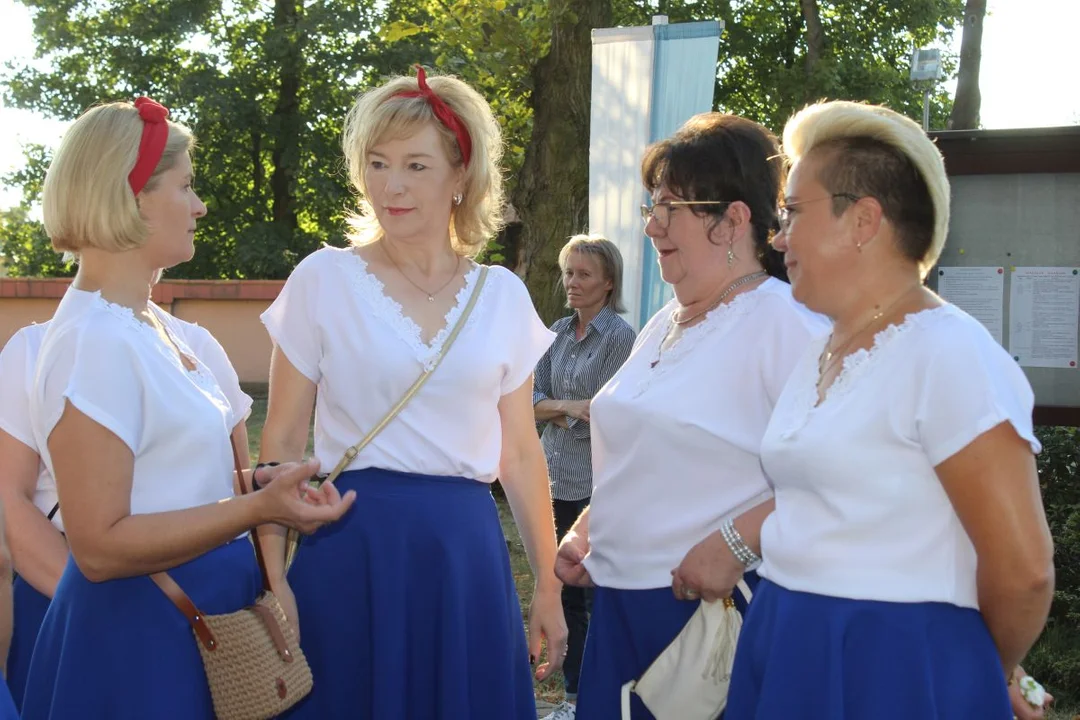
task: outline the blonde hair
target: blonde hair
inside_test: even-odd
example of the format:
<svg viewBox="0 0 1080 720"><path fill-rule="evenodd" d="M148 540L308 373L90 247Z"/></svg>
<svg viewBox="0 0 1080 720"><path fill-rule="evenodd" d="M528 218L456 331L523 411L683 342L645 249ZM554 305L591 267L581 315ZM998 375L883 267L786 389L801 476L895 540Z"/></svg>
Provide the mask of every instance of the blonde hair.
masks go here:
<svg viewBox="0 0 1080 720"><path fill-rule="evenodd" d="M87 247L116 252L138 248L146 241L148 231L127 178L136 163L144 123L133 104L128 102L114 102L93 107L78 118L66 132L46 174L42 199L44 227L56 251L76 254ZM169 134L163 154L142 192L153 190L163 173L174 167L182 155L191 151L195 142L192 133L183 125L168 121Z"/></svg>
<svg viewBox="0 0 1080 720"><path fill-rule="evenodd" d="M845 101L830 101L808 106L791 118L784 129L783 150L793 163L816 149L829 152L819 178L830 192L874 197L881 202L885 216L898 230L901 251L917 262L923 278L938 260L947 237L950 209L950 187L941 154L919 125L908 118L885 107Z"/></svg>
<svg viewBox="0 0 1080 720"><path fill-rule="evenodd" d="M571 237L561 250L558 257L559 267L565 271L567 261L570 254L575 252L594 257L598 259L606 279L610 280L612 284L605 305L616 313L622 313L626 311L621 299L623 274L623 260L618 247L604 236L597 234L579 234Z"/></svg>
<svg viewBox="0 0 1080 720"><path fill-rule="evenodd" d="M343 148L350 180L358 195L359 212L348 215L349 239L352 245L368 244L381 238L383 233L368 199L364 173L370 148L385 141L405 138L414 134L427 124L434 126L442 139L445 151L453 166L460 167L463 163L460 147L454 134L436 118L429 103L422 97L400 97L398 93L419 90L416 77L395 76L383 85L361 95L346 116L343 137ZM469 134L472 142L471 158L464 172L464 184L461 203L454 208L450 225L452 247L461 255L472 256L478 253L501 227L504 196L503 181L499 168L503 150L500 128L486 100L470 86L455 77L428 75L427 82L430 87L457 115Z"/></svg>

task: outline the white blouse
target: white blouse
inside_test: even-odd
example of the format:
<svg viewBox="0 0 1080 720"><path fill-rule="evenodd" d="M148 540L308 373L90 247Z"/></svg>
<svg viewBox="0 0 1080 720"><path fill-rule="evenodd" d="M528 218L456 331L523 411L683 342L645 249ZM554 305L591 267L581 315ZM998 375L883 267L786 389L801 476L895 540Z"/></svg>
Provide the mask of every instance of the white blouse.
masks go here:
<svg viewBox="0 0 1080 720"><path fill-rule="evenodd" d="M33 389L35 369L40 348L50 321L22 328L14 334L0 352L0 428L41 456L30 421L30 397ZM242 422L250 413L252 400L240 387L238 378L224 350L209 332L197 325L167 315L168 320L177 337L185 341L190 349L188 354L203 361L217 380L229 403L236 424ZM38 478L34 496L34 504L46 517L58 501L55 482L44 463L40 461ZM70 306L94 302L95 294L71 288L66 293ZM51 523L63 533L62 511L56 511Z"/></svg>
<svg viewBox="0 0 1080 720"><path fill-rule="evenodd" d="M943 602L977 609L976 553L933 468L1003 421L1010 423L1036 454L1040 449L1032 427L1033 393L1022 371L978 321L952 305L918 312L878 333L870 350L860 350L846 357L840 374L816 408L817 361L825 341L815 342L805 353L778 403L763 442L762 461L775 486L777 507L762 529L763 564L758 573L791 590L848 598L901 602Z"/></svg>
<svg viewBox="0 0 1080 720"><path fill-rule="evenodd" d="M425 368L434 361L468 301L479 276L479 266L473 267L446 318L446 325L429 344L422 343L420 329L384 291L382 282L367 270L366 262L352 250L326 247L308 256L294 269L278 298L261 317L273 340L295 368L317 386L314 453L325 473L339 462L346 448L356 444L394 406ZM523 282L508 269L492 266L473 312L443 362L405 408L349 466L349 470L370 467L425 474L462 476L490 483L497 476L502 440L498 404L502 396L517 389L530 378L536 363L555 338L538 316Z"/></svg>
<svg viewBox="0 0 1080 720"><path fill-rule="evenodd" d="M178 510L216 502L233 495L233 463L229 435L246 410L231 405L209 367L176 331L177 321L155 305L150 306L167 329L173 342L195 362L195 370L187 370L174 350L164 343L153 328L138 320L130 309L104 301L100 294L68 290L60 304L42 340L34 385L30 394L30 416L34 442L50 474L54 468L47 441L68 403L124 441L135 456L130 513L141 514ZM89 482L95 469L87 468Z"/></svg>
<svg viewBox="0 0 1080 720"><path fill-rule="evenodd" d="M659 310L642 331L628 360L592 400L591 413L594 482L589 523L591 551L584 562L594 582L602 586L631 590L670 586L672 573L692 547L719 528L723 521L769 499L773 493L759 460L760 442L774 405L795 363L813 337L827 332L828 323L793 300L788 284L772 278L709 313L703 322L686 330L673 347L660 355L660 346L670 327L676 300Z"/></svg>

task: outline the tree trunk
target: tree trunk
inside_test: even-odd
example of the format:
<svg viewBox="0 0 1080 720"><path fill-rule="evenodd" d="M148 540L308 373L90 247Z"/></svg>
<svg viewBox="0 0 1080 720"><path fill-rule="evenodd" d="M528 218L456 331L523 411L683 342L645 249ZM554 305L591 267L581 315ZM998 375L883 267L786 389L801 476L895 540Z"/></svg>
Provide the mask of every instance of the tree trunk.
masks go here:
<svg viewBox="0 0 1080 720"><path fill-rule="evenodd" d="M984 20L987 4L986 0L966 0L956 95L947 127L954 130L978 128L981 105L981 95L979 87L979 79L981 60L981 46Z"/></svg>
<svg viewBox="0 0 1080 720"><path fill-rule="evenodd" d="M251 132L252 192L253 201L251 207L253 221L261 221L265 219L265 208L263 195L264 175L262 152L262 132L255 127Z"/></svg>
<svg viewBox="0 0 1080 720"><path fill-rule="evenodd" d="M534 115L532 133L511 201L520 219L521 235L516 270L525 280L540 316L548 323L565 313L564 302L559 286L558 252L570 235L587 230L589 193L588 172L591 84L591 29L609 26L612 19L611 0L551 0L551 14L555 18L550 49L537 63L532 72L533 87L530 100Z"/></svg>
<svg viewBox="0 0 1080 720"><path fill-rule="evenodd" d="M267 55L272 59L279 59L279 90L276 105L270 122L274 140L271 156L273 168L270 183L272 198L272 219L292 232L298 225L294 193L299 155L301 122L299 94L303 66L302 45L303 38L299 26L302 10L301 0L274 0L272 41L267 43Z"/></svg>
<svg viewBox="0 0 1080 720"><path fill-rule="evenodd" d="M807 101L817 97L816 84L813 80L815 71L824 52L825 37L816 0L800 0L801 11L806 28L806 35L807 49L804 72L806 80L804 96Z"/></svg>
<svg viewBox="0 0 1080 720"><path fill-rule="evenodd" d="M805 73L807 77L811 76L824 50L824 33L816 0L800 0L801 9L807 32L807 51L805 67Z"/></svg>

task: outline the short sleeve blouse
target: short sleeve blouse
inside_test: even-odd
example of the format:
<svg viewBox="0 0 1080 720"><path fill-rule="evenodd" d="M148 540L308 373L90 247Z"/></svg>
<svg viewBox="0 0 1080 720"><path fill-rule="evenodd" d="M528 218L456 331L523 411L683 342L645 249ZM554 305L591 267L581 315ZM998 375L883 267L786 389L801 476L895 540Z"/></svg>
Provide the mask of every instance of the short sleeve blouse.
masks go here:
<svg viewBox="0 0 1080 720"><path fill-rule="evenodd" d="M760 443L774 405L791 370L813 337L827 332L828 322L793 300L789 284L773 279L710 312L702 323L688 329L672 348L659 355L676 301L662 309L641 332L628 360L597 394L591 403L593 486L589 524L591 551L585 562L594 581L601 586L628 589L644 589L670 586L671 573L694 545L720 528L723 521L770 499L773 491L760 463Z"/></svg>
<svg viewBox="0 0 1080 720"><path fill-rule="evenodd" d="M2 430L40 456L31 423L29 394L33 385L35 368L39 350L49 322L23 327L11 337L0 352L0 430ZM51 512L57 501L55 483L43 462L39 462L38 476L33 501L35 506L46 516ZM52 523L58 530L63 531L62 520L58 511L52 518Z"/></svg>
<svg viewBox="0 0 1080 720"><path fill-rule="evenodd" d="M479 266L473 267L446 318L446 326L428 345L422 341L419 327L403 314L401 306L385 294L381 281L368 271L365 261L352 250L326 247L305 258L294 270L279 296L261 318L274 342L299 372L317 385L314 451L324 473L335 467L345 449L357 443L393 407L424 369L433 363L471 296L479 275ZM502 439L498 405L502 396L516 390L530 378L536 363L555 338L538 316L523 282L506 268L493 266L467 323L437 370L392 423L350 464L349 469L373 467L426 474L462 476L490 483L497 475Z"/></svg>
<svg viewBox="0 0 1080 720"><path fill-rule="evenodd" d="M43 340L30 405L34 438L47 469L54 471L48 440L68 403L118 437L134 454L134 467L131 496L132 515L177 510L217 502L233 495L231 450L229 440L233 419L229 404L210 369L196 358L194 371L185 368L175 351L166 345L151 327L139 321L129 309L105 301L98 293L68 292L61 302ZM174 333L167 314L151 305L182 351L187 343Z"/></svg>
<svg viewBox="0 0 1080 720"><path fill-rule="evenodd" d="M761 540L764 562L758 573L790 589L847 598L902 602L943 602L977 608L976 553L934 469L986 431L1007 421L1035 452L1041 450L1032 428L1033 393L1023 372L980 323L952 305L918 312L878 333L871 349L858 351L845 358L842 370L821 404L816 405L817 360L825 340L814 343L797 366L775 409L763 442L762 461L775 486L777 509L764 523Z"/></svg>

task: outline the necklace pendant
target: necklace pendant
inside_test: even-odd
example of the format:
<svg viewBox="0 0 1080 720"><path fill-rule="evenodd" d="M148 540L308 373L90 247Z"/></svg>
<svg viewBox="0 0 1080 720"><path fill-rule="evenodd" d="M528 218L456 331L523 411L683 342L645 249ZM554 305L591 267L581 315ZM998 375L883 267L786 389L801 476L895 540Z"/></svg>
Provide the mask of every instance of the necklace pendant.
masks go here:
<svg viewBox="0 0 1080 720"><path fill-rule="evenodd" d="M427 298L428 302L434 302L434 297L430 295L429 294Z"/></svg>

